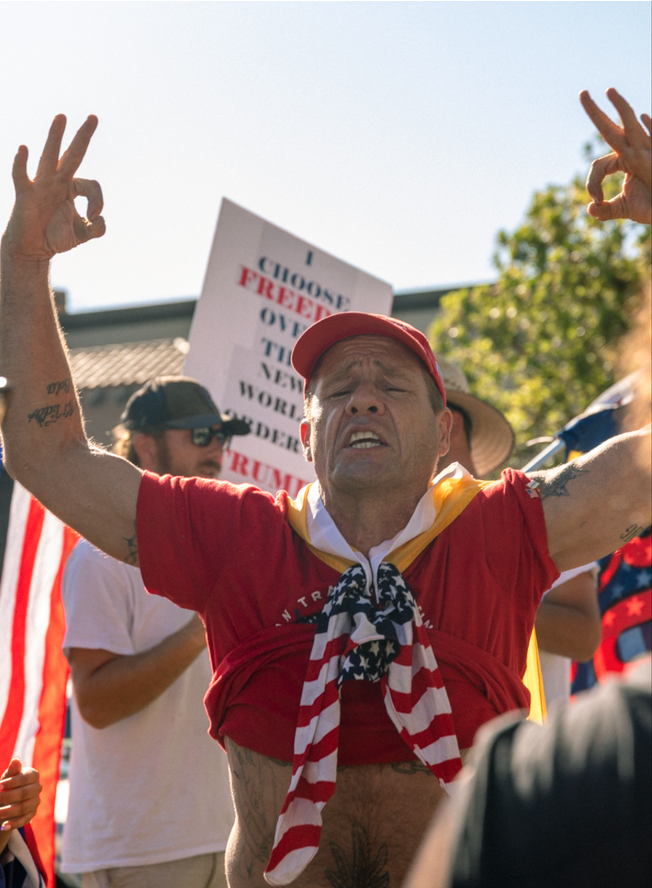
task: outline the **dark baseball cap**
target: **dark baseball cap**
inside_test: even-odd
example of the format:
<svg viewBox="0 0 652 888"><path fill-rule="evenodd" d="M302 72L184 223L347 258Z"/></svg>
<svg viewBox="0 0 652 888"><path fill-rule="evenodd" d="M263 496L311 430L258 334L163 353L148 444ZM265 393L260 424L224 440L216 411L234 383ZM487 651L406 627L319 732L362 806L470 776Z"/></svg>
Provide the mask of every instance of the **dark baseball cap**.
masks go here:
<svg viewBox="0 0 652 888"><path fill-rule="evenodd" d="M143 386L130 397L120 418L121 423L126 429L146 431L150 429L162 430L175 428L194 429L220 425L224 434L228 436L249 434L250 428L248 423L225 414L221 414L207 389L196 380L188 377L176 377L168 376L155 378Z"/></svg>
<svg viewBox="0 0 652 888"><path fill-rule="evenodd" d="M293 367L305 380L304 391L320 358L329 347L346 338L362 335L381 335L395 340L406 346L420 359L429 375L433 378L445 404L446 400L446 392L440 370L427 338L423 333L409 324L396 318L365 312L348 311L328 316L314 323L303 332L294 346L291 358Z"/></svg>

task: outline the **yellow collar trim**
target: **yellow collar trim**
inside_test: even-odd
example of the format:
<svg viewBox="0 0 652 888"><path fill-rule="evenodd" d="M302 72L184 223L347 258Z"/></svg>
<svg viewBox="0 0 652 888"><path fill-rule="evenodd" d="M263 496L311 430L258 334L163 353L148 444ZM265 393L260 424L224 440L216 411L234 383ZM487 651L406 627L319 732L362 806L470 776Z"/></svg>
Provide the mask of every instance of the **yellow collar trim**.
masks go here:
<svg viewBox="0 0 652 888"><path fill-rule="evenodd" d="M434 500L436 518L431 527L388 554L384 560L393 563L400 572L404 572L407 568L436 536L455 520L478 493L492 482L476 480L470 477L453 479L444 479L429 489ZM316 548L311 543L307 528L308 494L311 484L300 490L295 501L288 497L288 520L291 526L319 559L341 573L355 563L342 557L330 554Z"/></svg>

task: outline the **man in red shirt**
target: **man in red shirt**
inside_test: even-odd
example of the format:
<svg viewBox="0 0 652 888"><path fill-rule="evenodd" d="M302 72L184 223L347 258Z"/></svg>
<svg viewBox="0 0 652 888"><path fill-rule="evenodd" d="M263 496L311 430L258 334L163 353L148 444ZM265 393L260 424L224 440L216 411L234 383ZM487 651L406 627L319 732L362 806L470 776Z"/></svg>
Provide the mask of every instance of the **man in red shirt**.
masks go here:
<svg viewBox="0 0 652 888"><path fill-rule="evenodd" d="M104 233L100 185L74 176L98 121L89 117L60 159L65 117L56 117L34 181L26 176L27 149L20 147L14 167L17 201L2 246L2 314L0 325L3 370L14 386L3 429L9 471L61 518L110 555L140 565L147 587L203 614L215 673L207 701L212 733L224 741L229 755L237 819L226 860L229 882L234 888L292 883L302 887L398 885L475 729L496 712L528 703L520 678L538 597L559 572L614 550L633 527L649 525L649 449L644 432L624 435L569 465L531 479L509 470L498 483L485 484L456 471L432 487L437 460L448 450L451 420L437 366L423 334L393 319L349 313L328 317L309 328L295 346L294 367L306 378L306 416L301 428L305 457L314 463L318 482L293 504L282 491L276 499L255 489L200 479L160 479L88 444L51 304L47 274L51 256ZM649 153L630 108L616 97L624 127L607 131L629 176L626 187L631 218L649 221ZM88 196L88 220L75 213L74 197Z"/></svg>

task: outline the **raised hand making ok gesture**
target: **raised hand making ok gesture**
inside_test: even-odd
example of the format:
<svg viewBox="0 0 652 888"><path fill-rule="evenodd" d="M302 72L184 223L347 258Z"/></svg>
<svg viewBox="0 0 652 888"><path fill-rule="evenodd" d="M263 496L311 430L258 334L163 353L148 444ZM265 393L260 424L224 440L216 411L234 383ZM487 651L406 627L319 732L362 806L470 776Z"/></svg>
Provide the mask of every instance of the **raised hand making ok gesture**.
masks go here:
<svg viewBox="0 0 652 888"><path fill-rule="evenodd" d="M586 112L614 152L593 161L585 186L592 200L588 207L588 212L597 219L603 220L627 218L637 222L649 224L652 220L651 199L651 143L652 123L650 116L644 113L640 116L645 128L640 123L631 107L615 89L611 88L606 92L608 97L619 113L622 125L618 126L594 103L587 91L580 92L580 100ZM626 174L622 191L615 198L605 201L601 184L606 176L620 171Z"/></svg>
<svg viewBox="0 0 652 888"><path fill-rule="evenodd" d="M98 182L74 177L98 123L96 116L89 116L74 137L68 148L60 158L61 143L66 125L65 115L59 115L53 120L34 180L30 180L26 169L28 150L24 145L19 148L14 161L13 176L16 193L16 200L2 246L14 260L47 261L55 254L67 251L90 239L102 236L105 231L105 224L101 214L103 203L101 188ZM73 202L77 196L85 196L88 200L87 218L80 217Z"/></svg>

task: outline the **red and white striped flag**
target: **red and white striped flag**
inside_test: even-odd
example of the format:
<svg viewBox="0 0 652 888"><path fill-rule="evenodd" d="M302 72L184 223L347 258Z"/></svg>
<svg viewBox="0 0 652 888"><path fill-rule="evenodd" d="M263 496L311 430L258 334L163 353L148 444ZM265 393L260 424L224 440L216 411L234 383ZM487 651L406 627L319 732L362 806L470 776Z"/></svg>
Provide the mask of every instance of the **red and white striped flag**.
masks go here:
<svg viewBox="0 0 652 888"><path fill-rule="evenodd" d="M382 562L378 570L378 606L371 600L364 571L359 564L347 569L330 592L323 611L308 621L316 623L316 632L303 686L295 739L292 781L277 823L274 846L264 877L272 885L288 885L302 872L318 851L322 824L321 810L335 792L340 718L339 688L344 680L380 681L387 713L410 749L432 771L446 791L462 765L447 693L411 590L394 564Z"/></svg>
<svg viewBox="0 0 652 888"><path fill-rule="evenodd" d="M54 806L59 772L60 752L65 722L68 665L62 653L65 620L60 592L61 580L65 561L79 536L47 511L23 488L0 469L0 765L3 769L13 755L19 756L24 764L38 768L42 786L41 803L32 825L49 884L54 887Z"/></svg>

